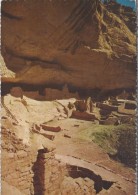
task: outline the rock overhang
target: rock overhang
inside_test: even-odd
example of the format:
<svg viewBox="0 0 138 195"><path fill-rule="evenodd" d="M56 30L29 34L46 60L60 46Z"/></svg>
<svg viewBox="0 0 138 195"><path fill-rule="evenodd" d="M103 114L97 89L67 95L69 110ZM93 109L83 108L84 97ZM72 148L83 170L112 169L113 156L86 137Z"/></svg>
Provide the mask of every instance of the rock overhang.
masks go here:
<svg viewBox="0 0 138 195"><path fill-rule="evenodd" d="M78 0L74 1L45 1L41 2L35 1L31 7L31 1L27 2L19 0L20 2L15 1L11 3L9 2L2 2L2 54L8 68L14 71L17 74L15 78L10 79L10 83L20 83L36 85L46 85L50 86L55 85L62 85L66 84L75 88L89 90L94 89L111 90L125 88L134 88L136 83L136 62L135 57L136 53L135 40L135 34L131 32L124 22L113 13L109 12L99 1L82 1ZM61 13L60 9L65 10ZM35 13L37 10L37 16Z"/></svg>

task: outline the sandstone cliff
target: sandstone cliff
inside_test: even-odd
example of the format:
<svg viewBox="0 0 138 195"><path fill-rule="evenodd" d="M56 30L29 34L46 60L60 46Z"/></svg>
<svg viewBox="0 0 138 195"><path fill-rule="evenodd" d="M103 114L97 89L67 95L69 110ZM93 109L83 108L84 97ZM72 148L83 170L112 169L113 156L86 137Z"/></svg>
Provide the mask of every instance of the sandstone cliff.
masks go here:
<svg viewBox="0 0 138 195"><path fill-rule="evenodd" d="M2 65L2 96L1 100L2 110L2 142L1 146L2 152L2 195L7 195L10 191L10 195L81 195L85 194L90 195L105 195L103 194L131 195L135 194L135 127L134 129L136 104L134 93L130 93L135 86L136 74L136 67L135 54L136 50L135 21L136 16L133 10L120 5L112 1L107 4L103 4L98 0L26 0L2 1L2 57L0 61ZM117 90L119 95L115 97ZM102 98L103 93L107 97Z"/></svg>
<svg viewBox="0 0 138 195"><path fill-rule="evenodd" d="M112 4L108 7L97 0L92 1L92 0L83 1L79 0L59 1L55 0L51 1L38 1L34 0L26 1L21 0L17 1L13 0L12 2L8 1L2 1L2 54L8 68L16 73L16 77L11 79L2 79L2 81L9 82L30 84L52 86L58 85L62 86L65 84L72 88L73 87L77 89L93 89L97 88L102 89L133 88L135 87L136 74L136 63L135 59L136 45L136 37L131 27L130 28L131 19L126 23L124 19L125 17L127 21L126 11L120 13L121 17L112 12ZM133 17L135 17L135 13L131 10Z"/></svg>

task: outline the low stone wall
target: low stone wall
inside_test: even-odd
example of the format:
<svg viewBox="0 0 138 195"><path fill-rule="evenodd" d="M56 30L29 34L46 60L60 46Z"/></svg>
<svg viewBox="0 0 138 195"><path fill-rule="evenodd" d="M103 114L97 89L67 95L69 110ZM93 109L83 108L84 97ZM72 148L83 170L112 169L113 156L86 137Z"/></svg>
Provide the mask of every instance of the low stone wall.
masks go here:
<svg viewBox="0 0 138 195"><path fill-rule="evenodd" d="M64 178L64 177L67 172L66 165L55 159L55 155L53 151L51 152L47 151L47 149L38 150L38 151L28 146L23 144L22 140L17 138L16 135L9 130L2 128L2 180L15 187L23 193L23 194L28 195L47 195L56 194L56 195L60 194L61 187L60 189L60 187Z"/></svg>
<svg viewBox="0 0 138 195"><path fill-rule="evenodd" d="M10 132L4 129L2 129L2 176L2 180L6 181L9 184L16 187L17 188L26 195L33 195L34 193L33 181L34 173L32 169L32 165L36 160L37 155L37 151L34 151L29 148L22 143L22 140L16 138L15 134Z"/></svg>

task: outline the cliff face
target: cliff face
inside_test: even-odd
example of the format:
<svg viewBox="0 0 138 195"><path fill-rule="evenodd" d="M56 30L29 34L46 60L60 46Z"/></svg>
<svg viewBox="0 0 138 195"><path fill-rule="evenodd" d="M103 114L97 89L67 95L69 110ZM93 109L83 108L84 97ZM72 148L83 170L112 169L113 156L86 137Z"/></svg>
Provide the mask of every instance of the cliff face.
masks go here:
<svg viewBox="0 0 138 195"><path fill-rule="evenodd" d="M106 1L104 4L107 9L111 12L112 12L118 16L126 25L133 33L136 33L136 14L131 7L128 7L120 4L115 1L110 1L110 3L106 3Z"/></svg>
<svg viewBox="0 0 138 195"><path fill-rule="evenodd" d="M78 195L82 194L93 195L115 194L124 195L135 195L135 171L129 167L135 168L135 130L134 126L136 102L134 100L136 95L128 91L135 87L136 73L135 52L136 48L135 43L134 26L129 25L131 20L130 14L127 18L128 10L123 9L116 11L119 7L111 8L117 4L103 4L98 0L18 0L2 1L2 57L0 61L2 65L2 96L1 100L2 110L2 143L1 147L2 151L2 195L10 194L21 195ZM120 92L124 88L132 88L127 90L115 97L111 97L116 91ZM102 97L105 92L107 97ZM129 14L133 11L129 9ZM135 13L131 14L135 17ZM121 164L125 162L125 166Z"/></svg>
<svg viewBox="0 0 138 195"><path fill-rule="evenodd" d="M102 89L131 88L135 88L136 72L136 67L135 54L136 50L135 41L136 37L132 29L130 29L123 19L114 13L104 5L97 0L91 1L92 0L83 1L79 0L61 1L54 0L52 1L23 1L21 0L17 1L13 0L12 2L2 1L2 54L8 68L16 73L16 77L11 79L10 82L30 84L49 85L62 85L66 84L79 89L93 89L97 88ZM126 12L122 12L122 16L125 15Z"/></svg>

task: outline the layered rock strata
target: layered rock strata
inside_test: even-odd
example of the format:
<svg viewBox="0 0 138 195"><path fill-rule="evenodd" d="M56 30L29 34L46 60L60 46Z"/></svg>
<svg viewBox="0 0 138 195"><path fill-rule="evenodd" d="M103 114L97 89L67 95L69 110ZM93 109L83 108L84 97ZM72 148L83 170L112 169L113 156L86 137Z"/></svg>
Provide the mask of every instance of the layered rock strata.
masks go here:
<svg viewBox="0 0 138 195"><path fill-rule="evenodd" d="M136 36L129 26L130 20L126 23L122 18L127 18L126 11L122 12L120 17L115 14L110 7L110 10L98 0L90 1L92 0L83 1L79 0L73 1L32 1L17 1L13 0L12 3L8 1L2 1L2 54L8 68L16 73L16 77L11 79L9 78L2 78L2 82L17 83L23 83L36 85L59 86L66 84L73 88L90 90L96 88L103 89L130 88L134 88L136 83L136 62L135 58L136 50ZM136 17L132 10L131 10L133 17Z"/></svg>

